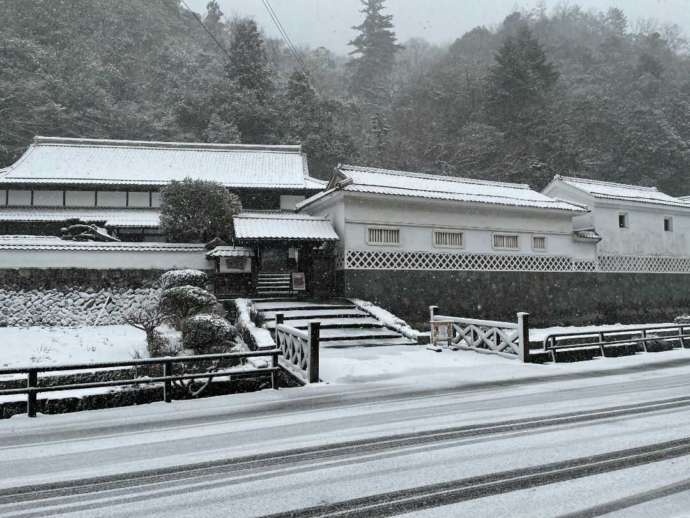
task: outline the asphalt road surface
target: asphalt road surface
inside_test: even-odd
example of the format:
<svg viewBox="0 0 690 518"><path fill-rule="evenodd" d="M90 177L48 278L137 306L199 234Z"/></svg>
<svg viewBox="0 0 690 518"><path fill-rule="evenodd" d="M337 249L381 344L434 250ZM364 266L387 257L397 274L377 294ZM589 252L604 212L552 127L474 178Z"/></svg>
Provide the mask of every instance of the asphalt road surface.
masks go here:
<svg viewBox="0 0 690 518"><path fill-rule="evenodd" d="M474 387L400 387L379 384L350 387L325 386L102 411L0 421L0 516L167 516L303 516L307 517L446 516L690 516L690 365L651 370L639 369L615 375Z"/></svg>

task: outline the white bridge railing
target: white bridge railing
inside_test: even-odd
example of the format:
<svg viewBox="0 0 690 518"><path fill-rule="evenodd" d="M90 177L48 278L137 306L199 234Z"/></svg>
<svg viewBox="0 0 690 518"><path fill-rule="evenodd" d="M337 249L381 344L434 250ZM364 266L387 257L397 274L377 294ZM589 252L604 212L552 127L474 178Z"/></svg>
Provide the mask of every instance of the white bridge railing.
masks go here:
<svg viewBox="0 0 690 518"><path fill-rule="evenodd" d="M474 319L437 315L438 306L430 306L431 347L439 351L439 344L444 341L447 346L497 354L513 358L518 358L524 362L529 362L529 313L517 313L517 322L505 322Z"/></svg>
<svg viewBox="0 0 690 518"><path fill-rule="evenodd" d="M310 322L307 332L289 326L284 324L284 318L282 314L276 314L275 338L276 346L281 352L280 365L306 384L319 382L319 352L320 322Z"/></svg>

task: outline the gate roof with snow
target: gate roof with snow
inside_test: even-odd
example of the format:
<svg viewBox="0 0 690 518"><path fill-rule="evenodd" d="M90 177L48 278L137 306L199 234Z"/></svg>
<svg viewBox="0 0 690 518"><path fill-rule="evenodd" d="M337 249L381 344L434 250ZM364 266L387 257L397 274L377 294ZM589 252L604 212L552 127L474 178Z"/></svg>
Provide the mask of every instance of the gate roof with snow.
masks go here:
<svg viewBox="0 0 690 518"><path fill-rule="evenodd" d="M329 219L287 212L269 211L265 212L257 211L246 211L234 217L233 222L235 237L239 240L256 241L335 241L339 239Z"/></svg>
<svg viewBox="0 0 690 518"><path fill-rule="evenodd" d="M37 137L22 157L8 168L0 170L0 184L83 185L100 185L163 186L187 177L218 182L229 188L285 190L322 190L326 183L309 176L306 157L299 146L284 146L163 142Z"/></svg>
<svg viewBox="0 0 690 518"><path fill-rule="evenodd" d="M507 183L438 175L347 165L341 165L337 169L324 192L315 195L298 205L299 210L338 191L421 198L516 207L546 209L576 213L586 212L584 208L574 204L551 198L532 189L526 184Z"/></svg>

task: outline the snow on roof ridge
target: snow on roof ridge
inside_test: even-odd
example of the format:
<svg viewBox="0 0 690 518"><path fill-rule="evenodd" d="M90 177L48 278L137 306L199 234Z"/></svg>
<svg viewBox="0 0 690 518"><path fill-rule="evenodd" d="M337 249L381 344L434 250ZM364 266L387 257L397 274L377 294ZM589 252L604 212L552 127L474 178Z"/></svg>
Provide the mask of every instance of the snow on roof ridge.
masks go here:
<svg viewBox="0 0 690 518"><path fill-rule="evenodd" d="M234 216L235 219L240 218L270 218L283 219L306 220L330 221L329 218L310 215L287 210L246 210Z"/></svg>
<svg viewBox="0 0 690 518"><path fill-rule="evenodd" d="M301 145L273 145L251 144L234 144L191 142L127 140L84 138L54 137L35 136L32 142L36 145L68 145L102 147L120 147L161 148L218 150L259 151L278 152L301 153L302 149Z"/></svg>
<svg viewBox="0 0 690 518"><path fill-rule="evenodd" d="M641 186L608 181L576 177L572 177L557 175L556 179L560 179L566 182L570 182L585 183L605 186L618 187L649 192L661 192L655 187Z"/></svg>
<svg viewBox="0 0 690 518"><path fill-rule="evenodd" d="M339 170L344 171L351 170L361 172L369 172L383 174L404 176L441 181L451 181L459 183L472 184L514 188L528 190L532 190L528 184L524 184L467 178L436 174L424 173L378 168L343 164L338 167Z"/></svg>

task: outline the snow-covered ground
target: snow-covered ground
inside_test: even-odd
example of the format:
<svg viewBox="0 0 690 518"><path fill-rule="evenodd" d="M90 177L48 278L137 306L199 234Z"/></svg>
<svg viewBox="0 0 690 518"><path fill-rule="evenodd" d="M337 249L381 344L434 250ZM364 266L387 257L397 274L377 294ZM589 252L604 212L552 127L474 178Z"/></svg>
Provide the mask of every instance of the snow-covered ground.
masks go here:
<svg viewBox="0 0 690 518"><path fill-rule="evenodd" d="M77 363L128 361L136 357L147 357L145 334L141 331L126 325L112 325L108 326L70 328L64 327L8 327L0 328L0 368Z"/></svg>
<svg viewBox="0 0 690 518"><path fill-rule="evenodd" d="M427 349L423 346L389 346L385 347L342 349L321 348L320 356L320 376L323 381L334 384L358 384L372 382L392 383L410 385L420 388L451 384L455 385L504 381L610 370L624 370L630 367L646 364L664 363L682 359L690 359L690 349L653 353L640 353L635 355L612 358L597 358L593 360L569 363L522 364L516 359L464 350L435 352Z"/></svg>

